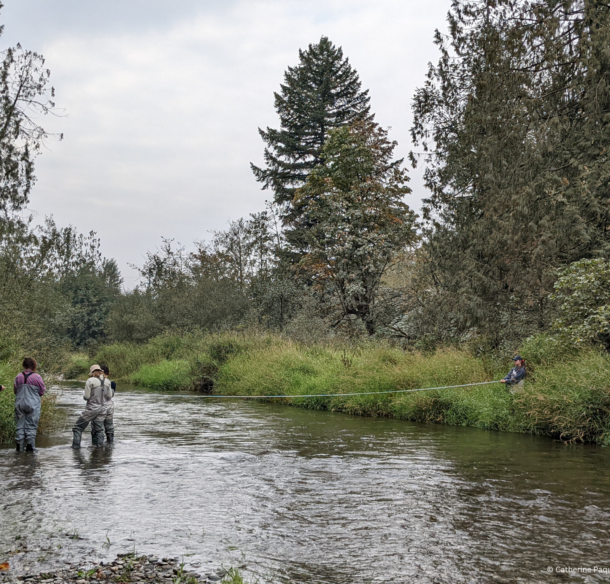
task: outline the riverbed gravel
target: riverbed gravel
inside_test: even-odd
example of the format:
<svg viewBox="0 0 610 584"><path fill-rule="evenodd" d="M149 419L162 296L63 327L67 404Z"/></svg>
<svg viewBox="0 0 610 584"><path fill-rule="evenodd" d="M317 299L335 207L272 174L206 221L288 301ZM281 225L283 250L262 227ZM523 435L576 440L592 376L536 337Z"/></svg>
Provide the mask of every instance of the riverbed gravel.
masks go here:
<svg viewBox="0 0 610 584"><path fill-rule="evenodd" d="M208 584L221 583L225 575L225 571L219 571L214 574L200 574L191 570L187 570L178 558L162 558L152 555L119 554L113 562L101 562L97 564L72 565L68 568L48 572L25 574L15 576L11 574L10 569L0 572L0 584L11 582L22 582L26 584L109 584L113 583L122 584L136 583L145 584Z"/></svg>

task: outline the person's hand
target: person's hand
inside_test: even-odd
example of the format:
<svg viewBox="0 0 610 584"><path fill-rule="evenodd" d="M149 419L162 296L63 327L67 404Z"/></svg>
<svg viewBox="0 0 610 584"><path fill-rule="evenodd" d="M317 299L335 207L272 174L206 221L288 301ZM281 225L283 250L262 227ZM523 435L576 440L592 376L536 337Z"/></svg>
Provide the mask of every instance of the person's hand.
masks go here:
<svg viewBox="0 0 610 584"><path fill-rule="evenodd" d="M506 383L506 380L504 379L499 382L503 383Z"/></svg>
<svg viewBox="0 0 610 584"><path fill-rule="evenodd" d="M5 388L5 386L1 385L0 386L0 392L4 390Z"/></svg>

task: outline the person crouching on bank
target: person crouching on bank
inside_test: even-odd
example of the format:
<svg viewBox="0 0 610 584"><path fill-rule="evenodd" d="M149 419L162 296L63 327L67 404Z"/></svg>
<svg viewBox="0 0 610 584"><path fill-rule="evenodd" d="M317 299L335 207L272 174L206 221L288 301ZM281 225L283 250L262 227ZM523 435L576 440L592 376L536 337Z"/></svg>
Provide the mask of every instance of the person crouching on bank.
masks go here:
<svg viewBox="0 0 610 584"><path fill-rule="evenodd" d="M16 437L16 452L24 451L35 452L35 441L41 410L41 398L46 393L46 388L41 376L36 373L37 365L35 359L28 357L22 363L23 371L17 375L14 381Z"/></svg>
<svg viewBox="0 0 610 584"><path fill-rule="evenodd" d="M525 361L521 356L517 356L512 359L515 365L501 382L506 384L509 388L510 393L514 394L519 393L524 390L524 381L526 377Z"/></svg>
<svg viewBox="0 0 610 584"><path fill-rule="evenodd" d="M104 420L108 405L112 398L112 390L110 381L104 375L103 371L98 364L90 367L90 375L85 385L84 395L84 399L87 403L85 409L78 419L73 428L73 441L72 448L79 449L81 445L82 434L91 421L92 427L92 446L102 446L104 442Z"/></svg>

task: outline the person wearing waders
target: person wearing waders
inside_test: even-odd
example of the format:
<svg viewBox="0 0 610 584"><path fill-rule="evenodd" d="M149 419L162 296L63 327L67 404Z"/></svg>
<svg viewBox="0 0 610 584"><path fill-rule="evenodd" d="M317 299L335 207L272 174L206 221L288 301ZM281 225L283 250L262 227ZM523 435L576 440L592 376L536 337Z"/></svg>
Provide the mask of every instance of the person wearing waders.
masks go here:
<svg viewBox="0 0 610 584"><path fill-rule="evenodd" d="M35 442L41 409L41 397L46 393L46 387L40 375L36 373L37 365L35 359L29 357L24 359L22 365L24 370L16 376L14 382L15 404L16 442L16 451L35 452Z"/></svg>
<svg viewBox="0 0 610 584"><path fill-rule="evenodd" d="M524 381L526 377L525 361L521 356L517 356L512 359L515 365L501 382L506 384L509 388L510 393L515 394L523 391L524 385Z"/></svg>
<svg viewBox="0 0 610 584"><path fill-rule="evenodd" d="M103 424L107 442L111 444L114 442L114 423L113 419L114 411L114 403L113 398L116 391L116 382L110 381L112 391L112 395L106 406ZM99 365L107 379L109 376L109 369L106 364Z"/></svg>
<svg viewBox="0 0 610 584"><path fill-rule="evenodd" d="M84 398L87 403L85 409L80 416L73 428L73 441L72 448L79 449L81 445L82 434L91 421L92 426L92 446L102 446L104 441L104 418L108 403L112 397L112 391L110 382L104 375L103 371L98 364L90 367L90 375L85 385Z"/></svg>

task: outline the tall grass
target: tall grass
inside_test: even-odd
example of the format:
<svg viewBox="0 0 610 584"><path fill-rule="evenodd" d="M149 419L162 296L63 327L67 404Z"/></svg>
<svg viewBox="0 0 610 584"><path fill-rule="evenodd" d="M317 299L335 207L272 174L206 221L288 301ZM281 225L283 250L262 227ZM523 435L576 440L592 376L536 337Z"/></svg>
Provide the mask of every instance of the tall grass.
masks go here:
<svg viewBox="0 0 610 584"><path fill-rule="evenodd" d="M578 350L542 335L529 340L520 348L529 364L529 376L523 394L513 395L501 384L420 392L334 397L298 398L298 395L381 392L497 380L505 375L512 363L487 357L478 359L465 350L445 349L430 353L405 351L382 343L363 343L355 347L328 344L308 346L277 336L232 333L217 335L163 335L144 345L115 344L101 349L92 362L107 362L115 377L154 388L185 389L202 387L202 380L214 380L214 393L234 395L293 395L297 397L278 401L304 408L323 409L363 416L385 416L414 421L469 426L497 430L545 435L564 440L610 444L610 357L591 348Z"/></svg>

